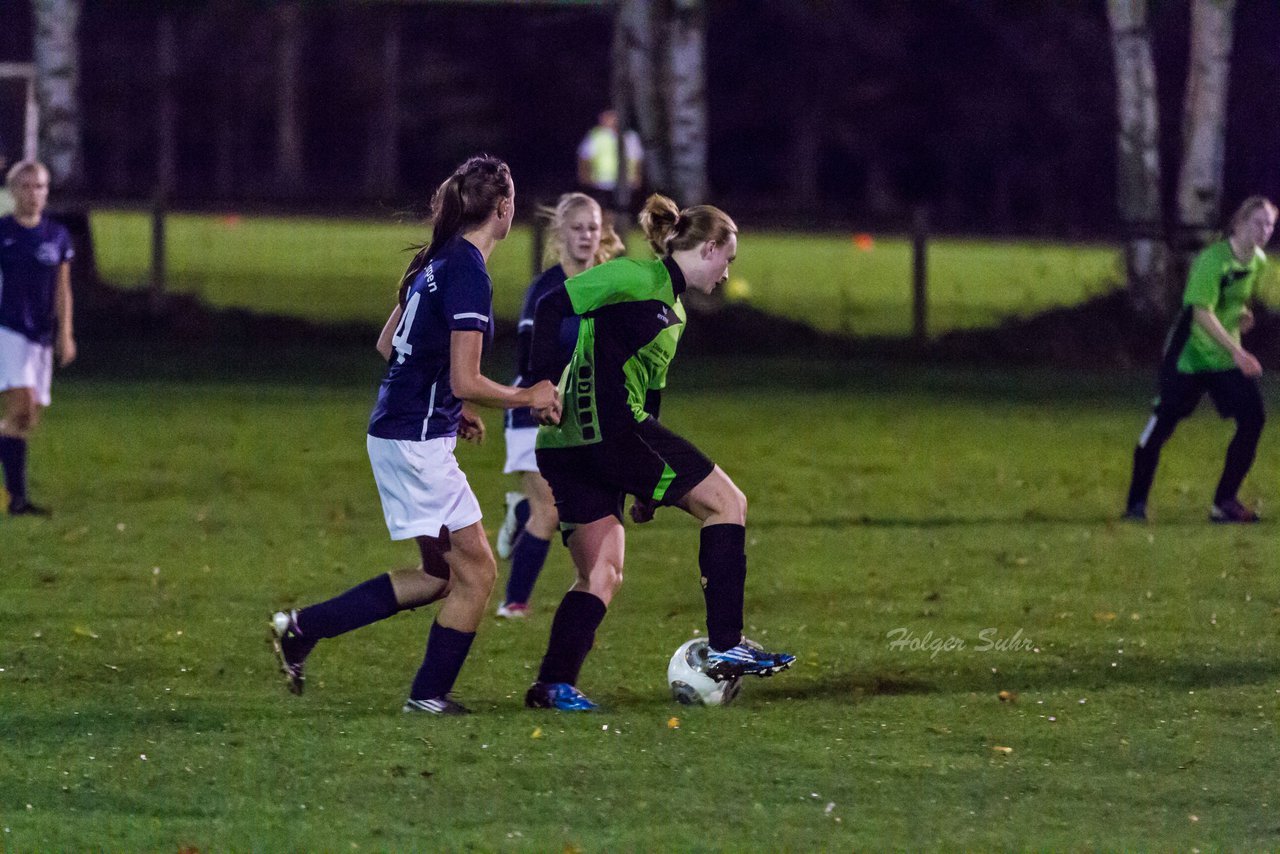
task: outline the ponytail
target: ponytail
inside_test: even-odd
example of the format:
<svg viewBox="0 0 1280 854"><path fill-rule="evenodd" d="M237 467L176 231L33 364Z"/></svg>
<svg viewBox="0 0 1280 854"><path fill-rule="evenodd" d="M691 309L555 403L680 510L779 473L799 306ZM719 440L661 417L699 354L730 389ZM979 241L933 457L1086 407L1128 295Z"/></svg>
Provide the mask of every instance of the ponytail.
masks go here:
<svg viewBox="0 0 1280 854"><path fill-rule="evenodd" d="M677 251L695 247L707 241L720 242L739 231L733 220L721 210L709 205L697 205L680 211L674 200L659 194L653 194L648 199L639 216L639 223L650 245L659 256L665 256Z"/></svg>
<svg viewBox="0 0 1280 854"><path fill-rule="evenodd" d="M397 300L403 306L412 283L416 277L451 239L466 229L484 222L497 206L500 199L511 197L513 189L509 167L500 159L485 154L469 158L435 190L431 200L432 238L425 247L420 247L401 280Z"/></svg>

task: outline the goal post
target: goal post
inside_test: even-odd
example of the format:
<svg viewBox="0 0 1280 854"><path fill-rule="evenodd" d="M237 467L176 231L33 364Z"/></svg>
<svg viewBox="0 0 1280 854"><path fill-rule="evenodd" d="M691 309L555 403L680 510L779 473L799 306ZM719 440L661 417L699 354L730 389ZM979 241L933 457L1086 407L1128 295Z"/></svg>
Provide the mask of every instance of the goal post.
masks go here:
<svg viewBox="0 0 1280 854"><path fill-rule="evenodd" d="M0 62L0 81L9 80L20 80L25 86L25 103L22 140L22 160L38 160L39 108L36 93L36 69L33 63Z"/></svg>

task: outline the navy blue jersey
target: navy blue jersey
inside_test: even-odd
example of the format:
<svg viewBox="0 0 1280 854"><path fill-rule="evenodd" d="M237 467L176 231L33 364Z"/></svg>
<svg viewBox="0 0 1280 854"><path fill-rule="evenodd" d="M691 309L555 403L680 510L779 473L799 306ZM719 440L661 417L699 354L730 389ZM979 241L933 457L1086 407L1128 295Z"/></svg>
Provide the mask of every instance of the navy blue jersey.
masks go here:
<svg viewBox="0 0 1280 854"><path fill-rule="evenodd" d="M517 372L513 384L522 387L532 386L534 382L525 379L533 331L534 315L538 301L546 294L563 285L567 278L562 265L557 264L542 273L528 286L517 328ZM562 320L559 338L559 364L561 368L569 362L575 347L580 321L578 316L572 315ZM506 415L506 428L533 428L538 426L529 408L509 409Z"/></svg>
<svg viewBox="0 0 1280 854"><path fill-rule="evenodd" d="M58 270L61 264L71 260L74 254L69 232L45 215L35 227L27 228L19 224L12 215L0 217L0 325L24 336L35 343L47 345L52 343L55 324L54 309Z"/></svg>
<svg viewBox="0 0 1280 854"><path fill-rule="evenodd" d="M456 435L462 403L453 393L450 383L450 341L453 330L483 332L487 344L492 338L492 284L479 249L459 235L448 241L415 278L407 294L402 317L392 340L393 353L370 419L368 433L374 437L397 440L423 440Z"/></svg>

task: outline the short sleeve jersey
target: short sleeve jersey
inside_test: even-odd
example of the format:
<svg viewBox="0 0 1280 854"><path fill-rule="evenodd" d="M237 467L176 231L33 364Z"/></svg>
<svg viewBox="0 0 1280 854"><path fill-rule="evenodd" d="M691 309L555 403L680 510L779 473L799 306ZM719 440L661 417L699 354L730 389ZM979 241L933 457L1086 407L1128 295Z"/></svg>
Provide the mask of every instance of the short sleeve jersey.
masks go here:
<svg viewBox="0 0 1280 854"><path fill-rule="evenodd" d="M686 287L683 275L672 259L641 261L624 258L602 264L568 280L565 285L575 312L582 316L574 352L561 377L562 415L560 424L539 429L537 448L575 447L605 441L616 432L634 430L636 424L651 417L643 408L648 391L664 389L668 372L687 318L680 297Z"/></svg>
<svg viewBox="0 0 1280 854"><path fill-rule="evenodd" d="M1193 307L1202 307L1210 310L1236 342L1240 342L1240 320L1247 303L1253 294L1258 276L1266 263L1265 255L1259 250L1245 263L1236 259L1227 240L1211 244L1198 254L1192 264L1183 298L1183 312L1171 333L1166 353L1169 357L1177 352L1177 371L1184 373L1194 373L1230 370L1235 367L1231 354L1210 336L1191 316Z"/></svg>
<svg viewBox="0 0 1280 854"><path fill-rule="evenodd" d="M54 309L58 270L61 264L72 260L74 253L70 237L65 227L44 215L35 227L28 228L21 225L12 215L0 217L0 325L18 333L38 344L48 345L52 343L55 324Z"/></svg>
<svg viewBox="0 0 1280 854"><path fill-rule="evenodd" d="M392 339L393 352L370 419L368 435L395 440L424 440L457 435L462 402L453 394L450 383L450 347L452 331L478 331L484 333L487 344L492 338L492 284L479 249L458 235L446 243L414 279L406 297L402 317Z"/></svg>
<svg viewBox="0 0 1280 854"><path fill-rule="evenodd" d="M567 277L562 266L557 264L541 273L530 285L526 293L517 328L517 335L521 342L527 342L532 335L535 309L542 296L564 284ZM578 334L579 318L575 315L564 318L561 324L558 353L558 365L561 371L571 358ZM532 428L538 426L529 408L507 409L506 424L508 428ZM527 366L518 364L514 385L527 388L531 383L521 374ZM519 351L523 354L528 352L528 346L520 346Z"/></svg>

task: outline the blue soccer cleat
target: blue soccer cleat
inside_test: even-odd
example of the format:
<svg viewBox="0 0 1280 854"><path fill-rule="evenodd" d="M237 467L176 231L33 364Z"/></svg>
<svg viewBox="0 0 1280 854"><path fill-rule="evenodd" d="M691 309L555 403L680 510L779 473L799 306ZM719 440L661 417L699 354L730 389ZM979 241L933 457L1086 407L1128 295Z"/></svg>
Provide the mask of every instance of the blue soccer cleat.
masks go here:
<svg viewBox="0 0 1280 854"><path fill-rule="evenodd" d="M727 650L719 651L712 649L708 651L706 671L707 675L718 681L748 676L767 677L790 667L795 660L795 656L787 653L765 651L759 644L744 638L737 645Z"/></svg>
<svg viewBox="0 0 1280 854"><path fill-rule="evenodd" d="M525 695L525 704L527 708L555 709L563 711L593 711L599 707L574 686L568 683L552 683L534 682Z"/></svg>

